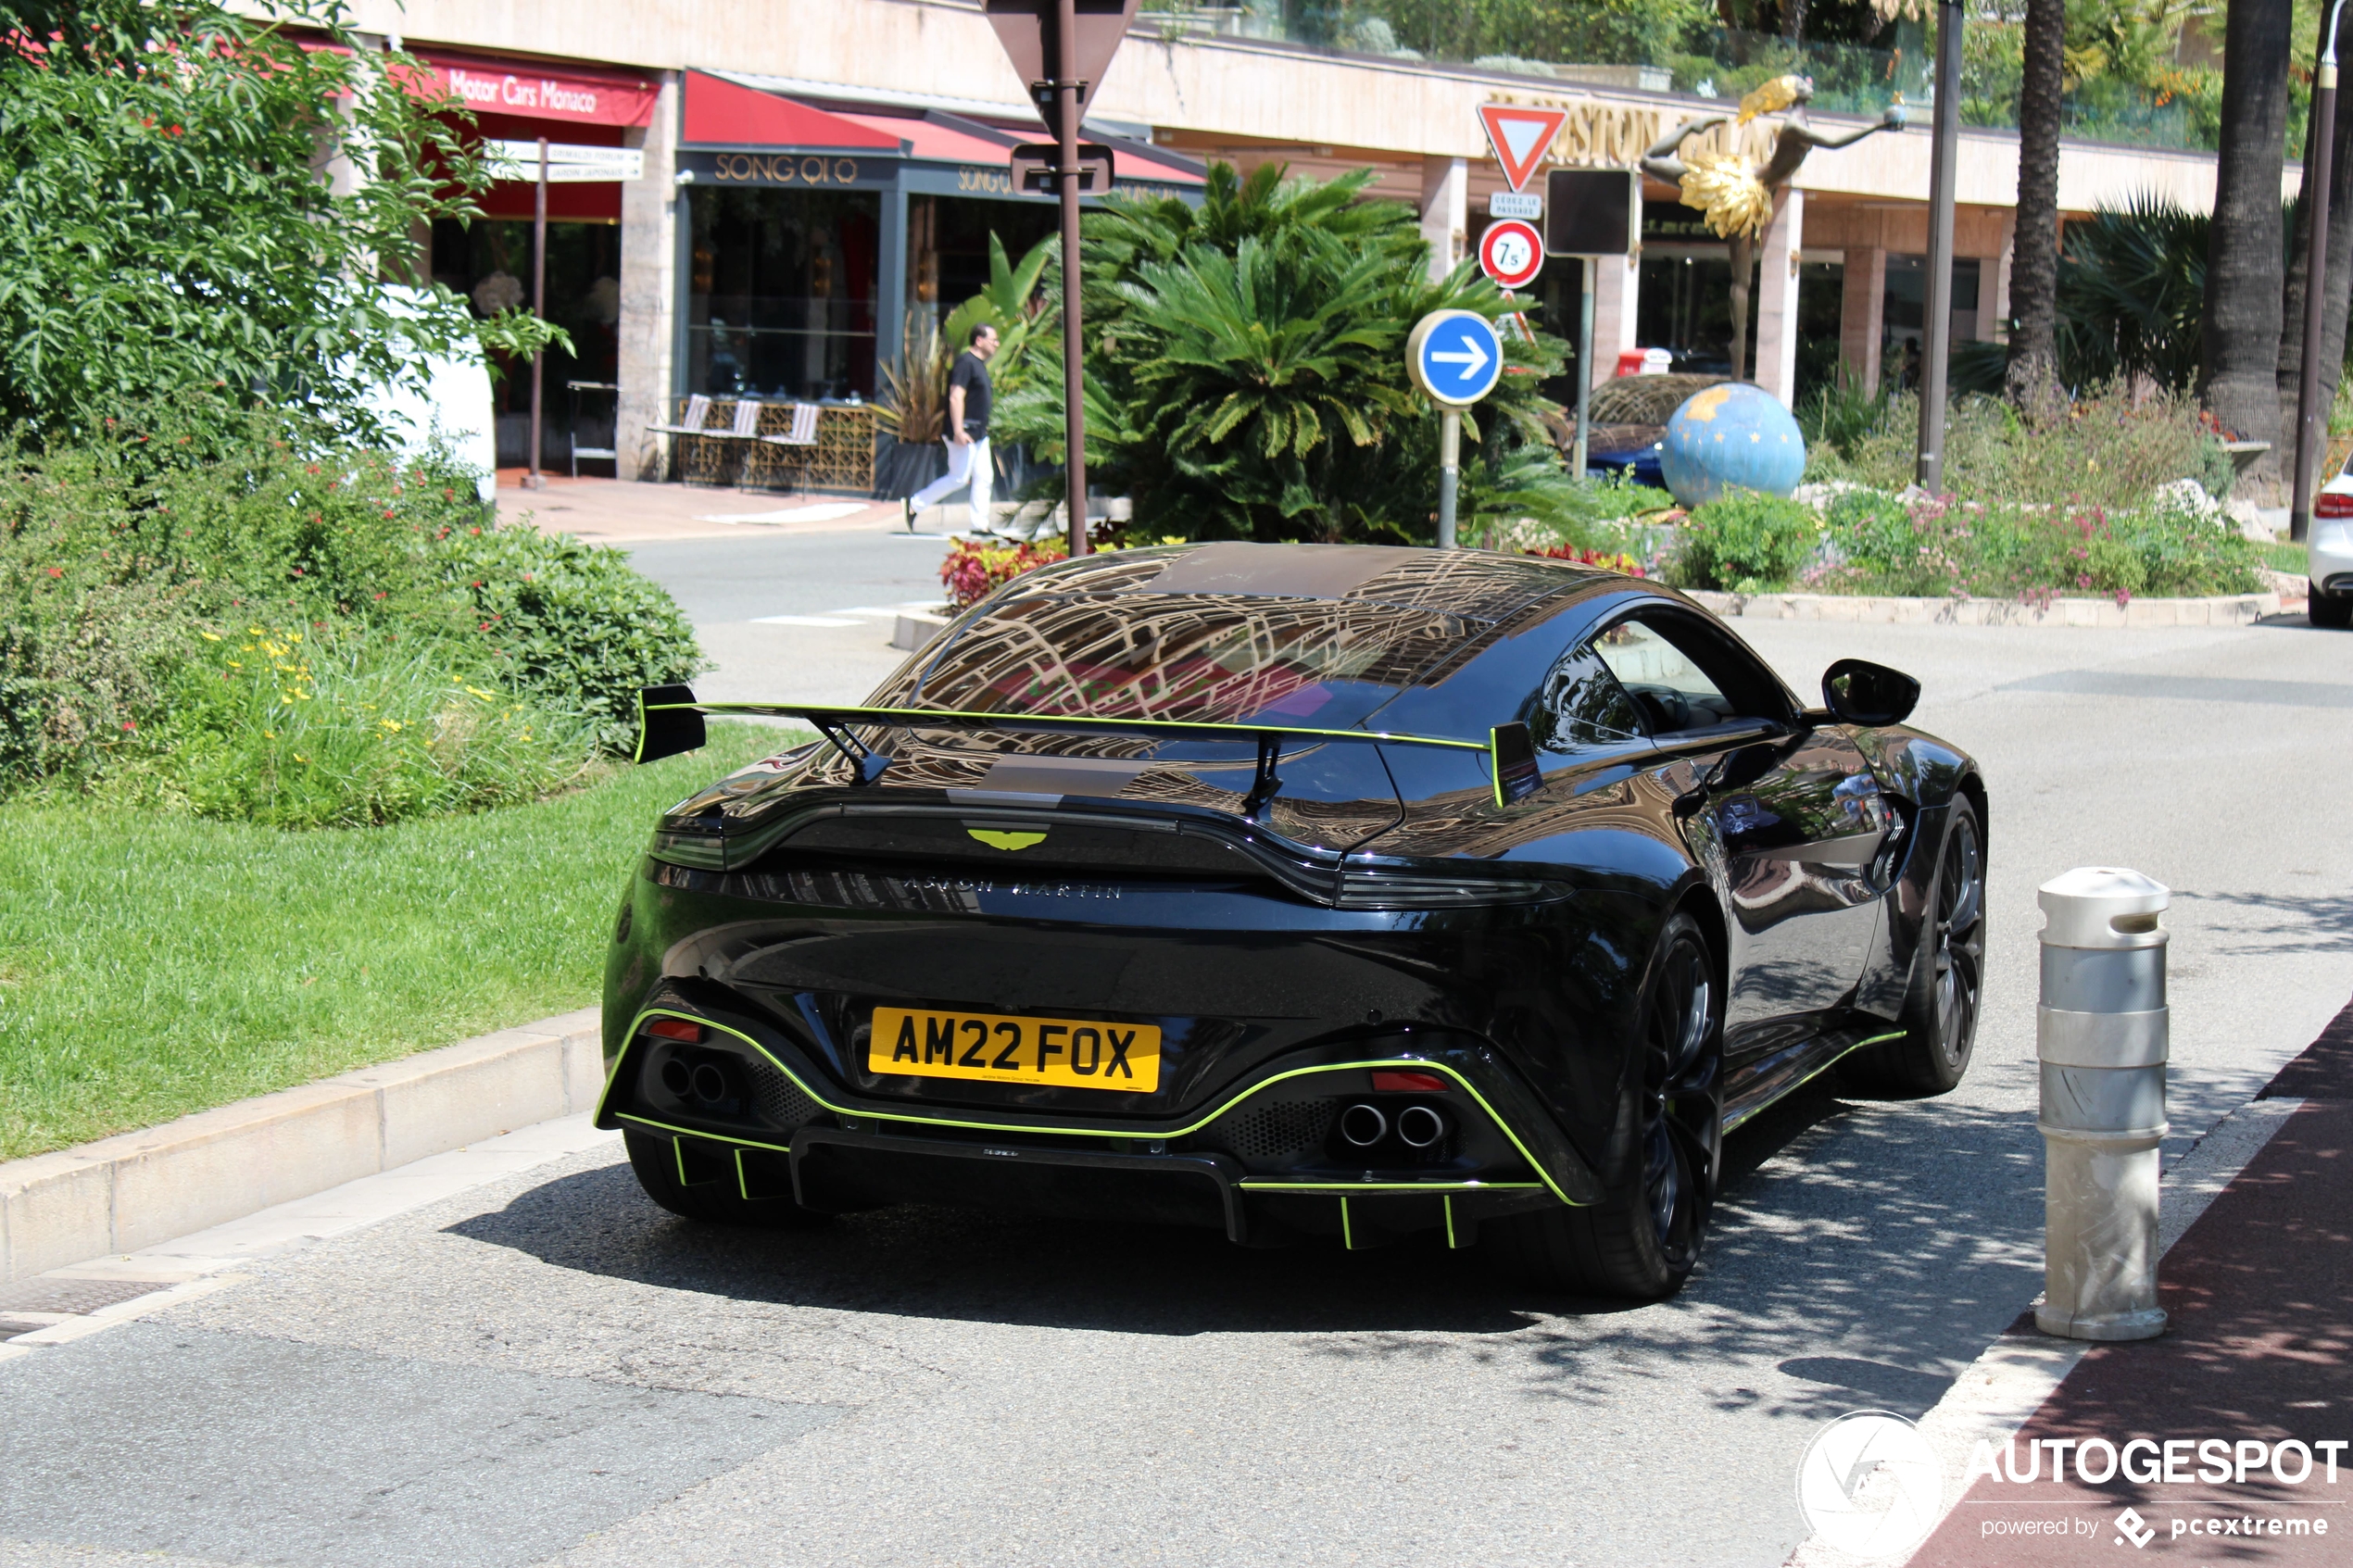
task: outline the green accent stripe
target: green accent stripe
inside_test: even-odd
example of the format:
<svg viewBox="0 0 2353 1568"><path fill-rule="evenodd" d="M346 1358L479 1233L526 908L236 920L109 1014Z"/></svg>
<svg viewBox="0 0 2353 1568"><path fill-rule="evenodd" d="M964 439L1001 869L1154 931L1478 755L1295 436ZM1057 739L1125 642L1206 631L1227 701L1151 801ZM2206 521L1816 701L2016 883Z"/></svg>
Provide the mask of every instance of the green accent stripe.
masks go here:
<svg viewBox="0 0 2353 1568"><path fill-rule="evenodd" d="M1458 1248L1452 1210L1450 1194L1442 1198L1447 1243L1450 1249Z"/></svg>
<svg viewBox="0 0 2353 1568"><path fill-rule="evenodd" d="M1344 1248L1353 1250L1353 1232L1348 1198L1343 1195L1340 1200Z"/></svg>
<svg viewBox="0 0 2353 1568"><path fill-rule="evenodd" d="M1726 1120L1722 1131L1729 1134L1832 1068L1848 1054L1869 1046L1902 1038L1904 1032L1899 1030L1873 1035L1856 1041L1842 1049L1775 1096Z"/></svg>
<svg viewBox="0 0 2353 1568"><path fill-rule="evenodd" d="M1527 1190L1542 1190L1544 1184L1538 1182L1494 1182L1468 1181L1453 1183L1278 1181L1245 1178L1235 1184L1245 1190L1263 1191L1411 1193L1438 1193Z"/></svg>
<svg viewBox="0 0 2353 1568"><path fill-rule="evenodd" d="M1086 715L1021 714L893 708L848 708L779 704L703 702L646 706L640 698L642 748L643 713L653 711L693 710L710 714L741 714L886 724L942 721L991 723L1013 727L1026 725L1064 725L1081 729L1139 730L1174 735L1200 734L1205 737L1265 734L1417 745L1489 753L1490 744L1400 733L1142 719L1099 718Z"/></svg>
<svg viewBox="0 0 2353 1568"><path fill-rule="evenodd" d="M1451 1078L1486 1113L1538 1176L1542 1186L1569 1207L1579 1206L1557 1184L1501 1114L1458 1070L1446 1063L1422 1059L1387 1059L1321 1065L1286 1071L1245 1089L1189 1124L1164 1132L1140 1132L1133 1128L1044 1127L844 1107L832 1102L753 1037L714 1020L672 1009L655 1008L642 1010L632 1022L607 1085L608 1098L630 1047L650 1017L671 1017L699 1024L740 1040L782 1073L802 1093L825 1110L839 1115L988 1132L1126 1138L1174 1139L1200 1130L1250 1098L1290 1079L1323 1073L1396 1067L1438 1072ZM623 1119L687 1135L710 1137L716 1135L672 1127L638 1116L621 1115ZM747 1139L728 1138L755 1148L776 1148ZM606 1116L605 1099L599 1098L598 1120Z"/></svg>

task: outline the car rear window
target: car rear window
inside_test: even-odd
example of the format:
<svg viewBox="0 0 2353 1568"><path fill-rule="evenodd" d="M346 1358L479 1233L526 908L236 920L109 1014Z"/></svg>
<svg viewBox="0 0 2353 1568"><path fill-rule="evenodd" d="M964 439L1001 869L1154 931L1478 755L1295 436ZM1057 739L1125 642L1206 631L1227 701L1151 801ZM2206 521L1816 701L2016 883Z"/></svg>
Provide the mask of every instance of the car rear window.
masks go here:
<svg viewBox="0 0 2353 1568"><path fill-rule="evenodd" d="M1485 625L1442 612L1334 599L1259 599L1232 595L1153 593L1116 596L1013 598L966 626L923 674L915 696L922 705L964 711L1004 711L1328 729L1354 726Z"/></svg>

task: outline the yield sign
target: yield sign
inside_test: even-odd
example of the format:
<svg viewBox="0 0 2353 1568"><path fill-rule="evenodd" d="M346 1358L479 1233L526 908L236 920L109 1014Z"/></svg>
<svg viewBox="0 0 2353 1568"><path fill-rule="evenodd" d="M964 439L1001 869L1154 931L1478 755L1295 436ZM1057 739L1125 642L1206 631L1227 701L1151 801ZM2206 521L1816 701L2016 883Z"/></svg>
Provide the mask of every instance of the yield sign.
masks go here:
<svg viewBox="0 0 2353 1568"><path fill-rule="evenodd" d="M1496 157L1513 191L1524 190L1566 121L1567 110L1491 103L1477 109Z"/></svg>

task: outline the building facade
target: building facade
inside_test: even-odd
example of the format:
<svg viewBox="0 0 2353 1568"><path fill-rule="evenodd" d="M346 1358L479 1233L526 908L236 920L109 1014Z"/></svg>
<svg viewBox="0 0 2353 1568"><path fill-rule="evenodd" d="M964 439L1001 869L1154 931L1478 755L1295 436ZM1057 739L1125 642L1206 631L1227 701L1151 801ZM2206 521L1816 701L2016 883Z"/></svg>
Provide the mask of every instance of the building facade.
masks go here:
<svg viewBox="0 0 2353 1568"><path fill-rule="evenodd" d="M662 477L667 448L650 431L694 393L868 402L905 347L987 281L990 235L1014 257L1054 229L1051 199L1013 188L1012 148L1042 133L976 0L795 0L787 6L719 6L686 0L359 0L359 25L435 63L495 136L632 146L645 155L637 179L552 189L547 314L573 331L580 359L550 362L551 463L569 427L568 380L618 389L582 402L583 444L616 446L624 476ZM1370 168L1374 193L1415 204L1439 267L1470 255L1504 181L1475 109L1497 100L1559 107L1567 118L1550 153L1558 166L1629 167L1666 129L1729 103L1665 90L1665 73L1613 68L1591 82L1542 81L1519 72L1341 52L1204 30L1174 11L1134 29L1089 105L1088 137L1114 145L1121 187L1182 194L1198 189L1211 159L1250 169L1271 160L1316 178ZM1870 387L1908 373L1921 332L1931 141L1919 116L1911 128L1811 157L1778 201L1760 249L1750 376L1786 400L1842 374ZM1614 372L1621 350L1664 346L1682 368L1719 370L1729 358L1728 253L1671 186L1646 181L1641 242L1627 259L1595 264L1593 380ZM2014 132L1970 129L1960 138L1953 323L1956 338L1990 338L2007 314L2018 150ZM2149 194L2200 211L2213 201L2214 157L2204 152L2070 141L2061 160L2060 207L2072 216ZM527 183L501 182L485 205L491 222L434 236L434 274L486 306L528 274ZM1575 320L1579 269L1555 261L1532 288L1553 330ZM1742 151L1758 155L1772 125L1741 127Z"/></svg>

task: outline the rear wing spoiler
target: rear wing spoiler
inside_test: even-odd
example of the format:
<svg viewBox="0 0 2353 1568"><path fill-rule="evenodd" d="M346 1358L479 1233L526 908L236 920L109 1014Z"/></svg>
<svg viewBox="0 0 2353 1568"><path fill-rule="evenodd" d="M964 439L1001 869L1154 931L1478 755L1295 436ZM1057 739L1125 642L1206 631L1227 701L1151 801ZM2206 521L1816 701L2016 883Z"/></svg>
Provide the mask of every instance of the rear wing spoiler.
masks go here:
<svg viewBox="0 0 2353 1568"><path fill-rule="evenodd" d="M1170 738L1255 740L1258 754L1257 777L1246 805L1253 817L1281 786L1275 771L1286 740L1371 742L1473 751L1488 757L1497 805L1507 805L1535 792L1541 783L1529 727L1516 721L1493 727L1488 743L1387 732L1096 717L800 704L702 702L687 685L640 688L638 736L633 760L640 764L701 748L707 739L705 714L799 719L809 723L850 763L860 784L878 782L894 759L860 742L853 727L1013 729L1048 733L1141 734Z"/></svg>

